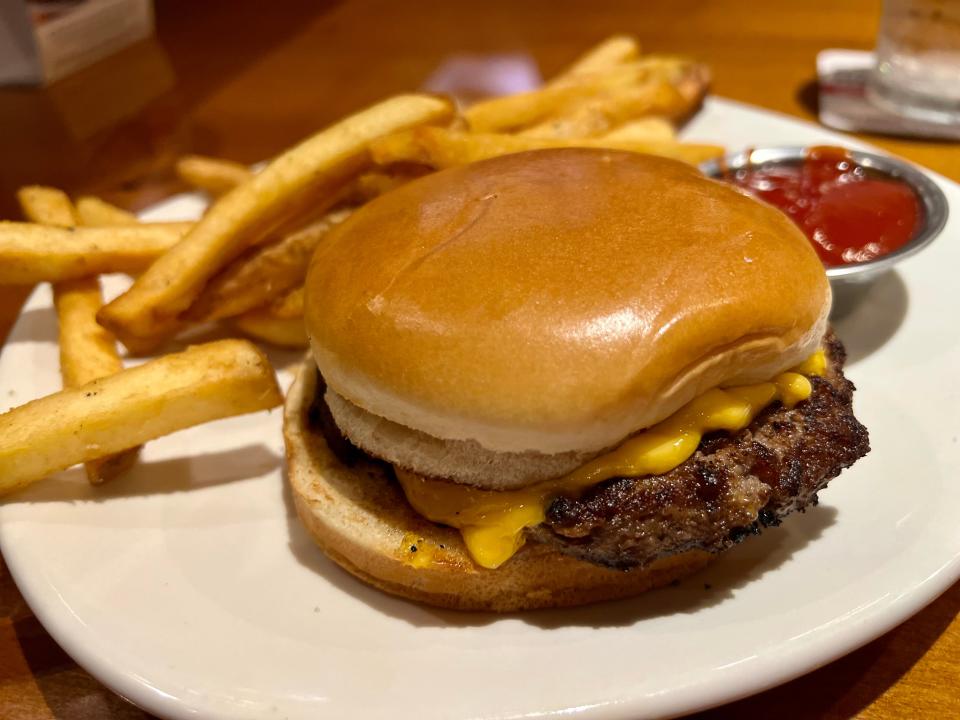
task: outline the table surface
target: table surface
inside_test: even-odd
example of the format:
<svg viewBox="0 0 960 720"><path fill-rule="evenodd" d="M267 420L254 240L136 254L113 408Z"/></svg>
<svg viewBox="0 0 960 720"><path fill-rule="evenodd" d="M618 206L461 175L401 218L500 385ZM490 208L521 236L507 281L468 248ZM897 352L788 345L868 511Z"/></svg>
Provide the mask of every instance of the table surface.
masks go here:
<svg viewBox="0 0 960 720"><path fill-rule="evenodd" d="M195 3L161 0L157 8L157 38L128 49L45 90L0 89L0 217L17 218L13 192L22 184L37 182L59 186L74 194L93 193L135 210L180 189L170 170L179 153L200 152L250 162L266 158L337 117L394 92L417 88L442 59L454 53L530 52L547 78L587 46L616 31L637 34L646 50L689 53L712 66L715 93L807 119L816 119L815 56L822 48L871 48L878 22L880 0L792 0L773 3L762 0L654 0L642 3L601 0L422 2L418 3L286 1L282 12L268 13L254 0ZM911 620L849 656L782 687L701 715L712 720L743 717L842 718L960 717L960 583ZM33 617L0 561L0 716L10 719L144 718L149 716L109 692L70 660ZM960 182L960 146L949 143L864 136L873 142ZM0 288L0 341L6 337L24 295L24 289Z"/></svg>

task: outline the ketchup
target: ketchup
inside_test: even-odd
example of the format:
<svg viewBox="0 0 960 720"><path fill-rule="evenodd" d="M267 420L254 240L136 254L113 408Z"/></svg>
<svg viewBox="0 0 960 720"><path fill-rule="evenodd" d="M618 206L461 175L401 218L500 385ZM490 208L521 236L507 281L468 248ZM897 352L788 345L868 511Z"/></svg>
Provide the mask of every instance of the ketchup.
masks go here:
<svg viewBox="0 0 960 720"><path fill-rule="evenodd" d="M921 223L921 207L915 192L905 183L857 164L844 149L836 147L817 147L809 149L802 163L771 163L728 172L722 178L783 211L803 230L826 267L867 261L896 250L913 238Z"/></svg>

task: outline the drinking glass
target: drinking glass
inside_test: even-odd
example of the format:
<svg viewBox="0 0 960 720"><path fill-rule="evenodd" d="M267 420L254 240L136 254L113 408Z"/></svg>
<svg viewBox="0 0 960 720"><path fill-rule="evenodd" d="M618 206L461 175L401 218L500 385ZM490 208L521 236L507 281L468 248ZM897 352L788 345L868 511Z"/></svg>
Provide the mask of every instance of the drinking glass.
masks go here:
<svg viewBox="0 0 960 720"><path fill-rule="evenodd" d="M876 51L877 63L868 84L868 97L878 105L904 115L939 123L960 124L960 0L884 0Z"/></svg>

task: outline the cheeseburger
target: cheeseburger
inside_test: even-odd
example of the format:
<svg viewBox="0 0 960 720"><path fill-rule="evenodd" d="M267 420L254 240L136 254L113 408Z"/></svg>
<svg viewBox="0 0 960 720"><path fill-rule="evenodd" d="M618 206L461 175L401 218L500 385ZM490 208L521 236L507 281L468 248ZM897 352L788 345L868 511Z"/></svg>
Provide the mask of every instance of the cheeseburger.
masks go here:
<svg viewBox="0 0 960 720"><path fill-rule="evenodd" d="M853 386L843 375L844 349L826 324L832 298L823 267L803 234L779 211L678 162L639 154L587 149L558 149L509 155L424 176L369 203L333 231L312 258L306 285L305 318L312 351L289 394L284 418L290 481L299 517L321 548L347 571L388 592L442 607L502 610L564 606L632 595L688 575L705 566L719 552L817 501L818 490L869 450L867 432L851 413Z"/></svg>

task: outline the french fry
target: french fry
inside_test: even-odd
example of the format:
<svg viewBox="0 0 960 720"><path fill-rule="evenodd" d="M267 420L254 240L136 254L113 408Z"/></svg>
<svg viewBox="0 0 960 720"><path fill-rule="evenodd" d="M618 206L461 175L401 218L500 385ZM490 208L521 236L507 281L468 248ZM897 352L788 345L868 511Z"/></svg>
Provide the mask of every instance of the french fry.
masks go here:
<svg viewBox="0 0 960 720"><path fill-rule="evenodd" d="M621 140L641 142L669 142L677 140L676 130L672 123L665 118L657 116L650 116L629 121L614 128L602 136L606 140Z"/></svg>
<svg viewBox="0 0 960 720"><path fill-rule="evenodd" d="M120 452L156 438L209 421L276 407L283 401L272 368L263 353L251 342L240 340L222 340L188 348L182 352L166 355L76 388L68 388L0 414L0 493L10 492L68 467Z"/></svg>
<svg viewBox="0 0 960 720"><path fill-rule="evenodd" d="M684 119L698 109L709 88L711 80L711 74L709 68L703 64L695 64L686 69L682 77L674 83L677 90L686 105L674 114L674 119Z"/></svg>
<svg viewBox="0 0 960 720"><path fill-rule="evenodd" d="M96 314L102 305L102 294L99 280L96 276L62 281L53 285L54 302L58 318L61 374L65 388L78 387L97 379L111 375L122 370L123 366L117 351L115 338L96 322ZM90 484L99 484L125 473L136 461L141 447L136 446L117 453L85 462L85 471Z"/></svg>
<svg viewBox="0 0 960 720"><path fill-rule="evenodd" d="M391 170L391 172L377 171L366 172L357 178L347 199L358 204L362 204L370 200L405 184L430 171L426 168L422 169L413 167L400 170Z"/></svg>
<svg viewBox="0 0 960 720"><path fill-rule="evenodd" d="M94 196L82 196L76 200L76 212L82 225L94 227L99 226L112 226L133 225L139 222L136 215Z"/></svg>
<svg viewBox="0 0 960 720"><path fill-rule="evenodd" d="M101 287L97 276L62 281L53 285L54 302L58 318L61 377L65 387L76 387L123 370L114 337L96 322L96 313L102 305ZM32 187L20 189L18 199L25 216L34 222L71 227L75 225L78 214L66 194L53 188ZM139 451L139 447L85 463L85 470L89 483L98 484L125 472L136 461Z"/></svg>
<svg viewBox="0 0 960 720"><path fill-rule="evenodd" d="M484 133L507 131L535 124L572 102L589 96L595 92L590 86L570 83L564 83L545 87L537 90L484 100L469 107L463 114L471 130Z"/></svg>
<svg viewBox="0 0 960 720"><path fill-rule="evenodd" d="M182 181L194 188L207 192L215 197L222 195L250 179L254 173L246 166L232 161L200 155L186 155L177 160L175 166L175 172Z"/></svg>
<svg viewBox="0 0 960 720"><path fill-rule="evenodd" d="M319 220L271 245L256 248L248 255L242 255L211 280L184 316L195 321L208 321L234 316L267 304L302 282L306 274L307 264L314 249L330 230L349 216L353 210L341 209L330 212Z"/></svg>
<svg viewBox="0 0 960 720"><path fill-rule="evenodd" d="M431 160L425 149L418 140L415 128L390 134L371 142L370 150L375 162L382 164L401 162L414 164L431 165ZM390 158L387 162L382 158Z"/></svg>
<svg viewBox="0 0 960 720"><path fill-rule="evenodd" d="M570 66L551 80L549 84L554 85L564 83L576 77L604 71L619 64L636 59L640 53L640 46L636 39L627 35L613 35L585 53Z"/></svg>
<svg viewBox="0 0 960 720"><path fill-rule="evenodd" d="M33 222L65 228L72 228L77 224L78 219L72 203L67 195L59 189L43 186L26 186L19 189L17 193L17 199L26 218Z"/></svg>
<svg viewBox="0 0 960 720"><path fill-rule="evenodd" d="M119 272L141 272L164 253L176 245L189 229L189 224L142 225L125 227L68 229L26 223L0 222L0 283L17 284L31 284L43 281L55 282L104 273Z"/></svg>
<svg viewBox="0 0 960 720"><path fill-rule="evenodd" d="M115 339L103 328L95 323L95 315L102 303L100 287L96 278L81 278L56 284L54 298L60 329L60 357L63 382L66 387L75 387L122 370L123 366L115 346Z"/></svg>
<svg viewBox="0 0 960 720"><path fill-rule="evenodd" d="M309 344L302 315L298 317L280 318L273 313L271 307L256 309L230 319L230 323L236 328L250 337L284 348L306 348Z"/></svg>
<svg viewBox="0 0 960 720"><path fill-rule="evenodd" d="M150 267L129 290L99 311L98 320L110 329L130 348L140 352L156 346L176 331L182 322L179 317L194 301L210 278L250 246L260 241L279 225L309 208L320 209L334 201L337 192L370 164L368 145L376 138L411 127L447 121L454 114L450 101L425 95L405 95L392 98L347 118L322 131L282 154L249 180L220 198L184 240Z"/></svg>
<svg viewBox="0 0 960 720"><path fill-rule="evenodd" d="M439 169L460 165L506 154L546 148L581 147L621 150L668 157L694 164L723 155L725 149L720 146L673 142L639 142L627 140L608 140L603 138L561 139L531 138L517 135L469 133L448 130L441 128L420 128L408 132L412 142L401 145ZM405 161L409 158L390 154L400 145L392 142L372 143L371 153L377 163L386 164Z"/></svg>
<svg viewBox="0 0 960 720"><path fill-rule="evenodd" d="M418 129L411 129L398 132L379 139L371 143L369 149L371 157L376 164L383 166L389 166L406 163L418 163L425 166L438 167L436 158L431 152L431 146L445 142L454 142L464 136L482 137L478 134L459 130L448 130L444 132L442 138L434 138L422 132Z"/></svg>
<svg viewBox="0 0 960 720"><path fill-rule="evenodd" d="M639 60L614 66L606 71L571 78L533 91L488 99L472 105L463 113L470 129L478 132L499 132L519 129L533 125L559 113L574 104L599 94L626 88L645 82L661 81L667 83L679 82L693 63L687 58L651 55Z"/></svg>
<svg viewBox="0 0 960 720"><path fill-rule="evenodd" d="M632 118L649 114L672 116L683 114L687 105L684 98L669 82L658 80L601 94L582 101L549 120L522 131L520 135L543 138L582 138L603 135L618 125Z"/></svg>
<svg viewBox="0 0 960 720"><path fill-rule="evenodd" d="M170 227L180 232L188 232L196 223L192 221L141 222L135 214L120 208L95 196L82 196L75 202L75 210L79 220L79 224L86 227L111 227L136 225L162 227Z"/></svg>
<svg viewBox="0 0 960 720"><path fill-rule="evenodd" d="M304 316L304 310L305 288L301 285L281 297L276 299L271 306L271 312L274 317L284 319L296 318Z"/></svg>

